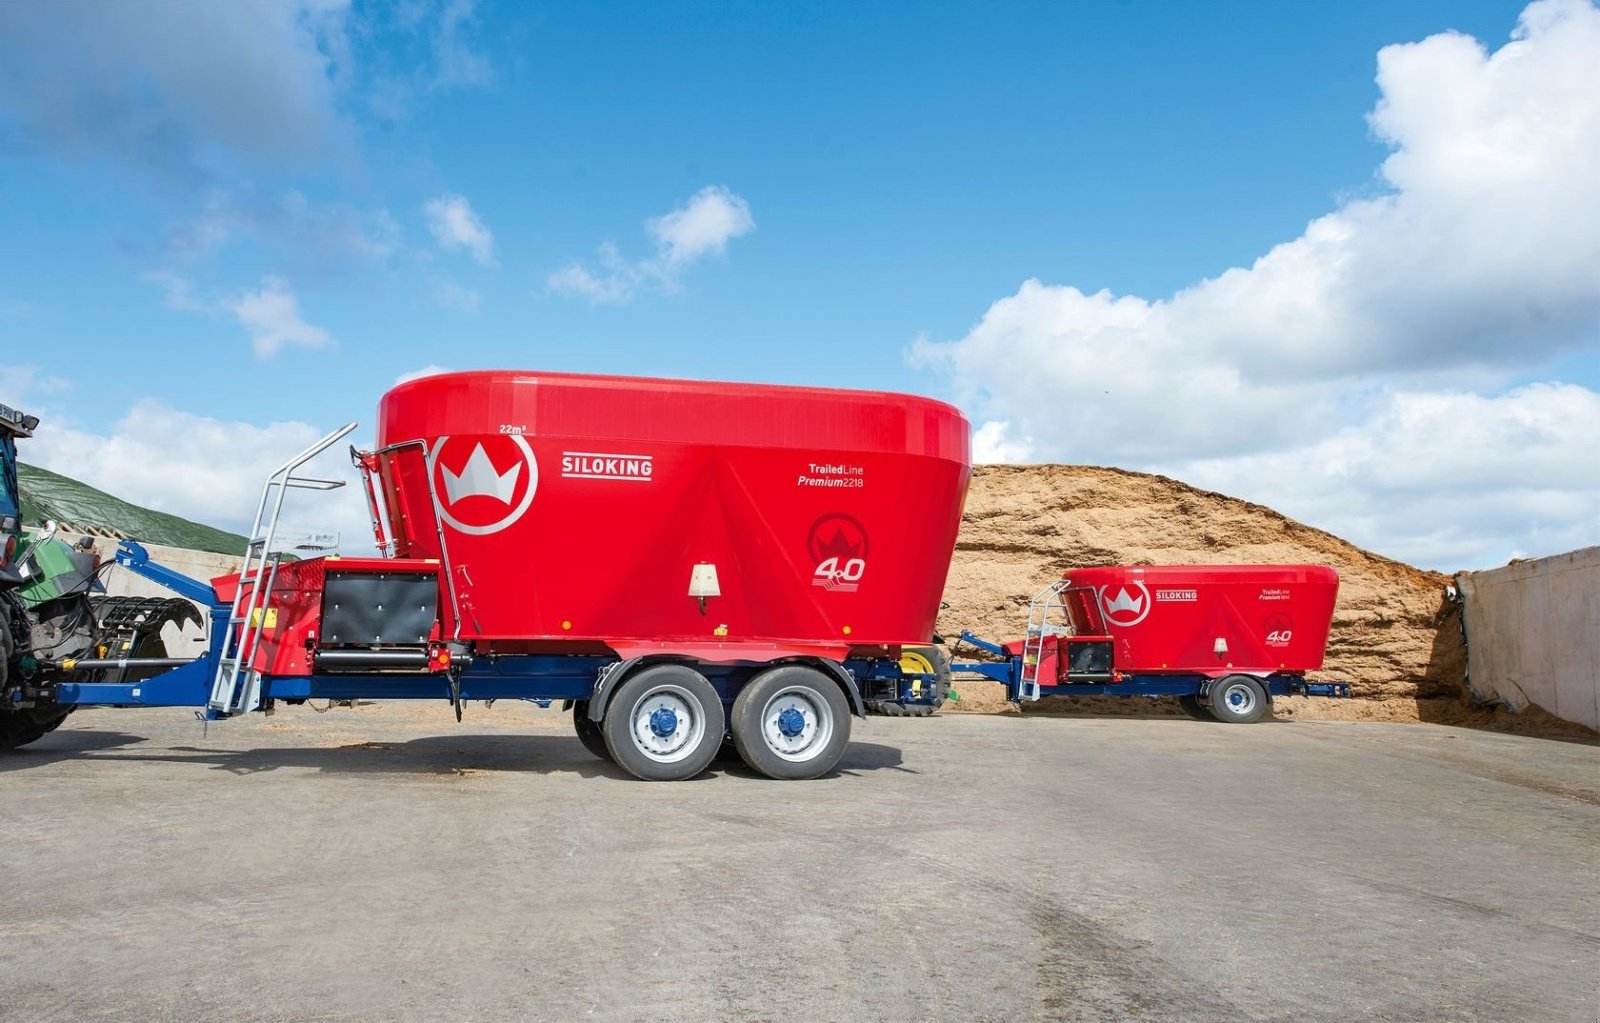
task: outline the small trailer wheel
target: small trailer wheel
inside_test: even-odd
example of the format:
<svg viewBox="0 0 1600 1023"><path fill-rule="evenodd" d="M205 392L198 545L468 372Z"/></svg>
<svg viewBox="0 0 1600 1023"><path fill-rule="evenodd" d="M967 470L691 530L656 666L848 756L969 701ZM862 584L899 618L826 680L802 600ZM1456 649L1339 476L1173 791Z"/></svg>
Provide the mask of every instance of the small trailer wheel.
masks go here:
<svg viewBox="0 0 1600 1023"><path fill-rule="evenodd" d="M768 777L781 780L813 779L835 768L849 740L851 723L849 707L838 684L820 671L801 665L784 665L767 670L754 678L742 689L733 703L731 730L740 755L751 768Z"/></svg>
<svg viewBox="0 0 1600 1023"><path fill-rule="evenodd" d="M1178 697L1179 705L1184 714L1196 720L1207 721L1213 721L1217 720L1210 711L1206 703L1199 696L1190 694Z"/></svg>
<svg viewBox="0 0 1600 1023"><path fill-rule="evenodd" d="M1268 708L1267 695L1259 680L1249 675L1231 675L1214 682L1210 690L1209 709L1217 720L1228 723L1252 723L1264 716Z"/></svg>
<svg viewBox="0 0 1600 1023"><path fill-rule="evenodd" d="M929 716L937 712L946 701L952 685L949 656L941 646L904 647L899 664L902 671L934 676L928 683L931 702L927 703L892 701L868 701L865 706L868 713L889 716Z"/></svg>
<svg viewBox="0 0 1600 1023"><path fill-rule="evenodd" d="M611 761L611 756L606 744L600 723L590 720L588 713L588 700L577 700L572 702L573 723L577 737L588 751L603 760Z"/></svg>
<svg viewBox="0 0 1600 1023"><path fill-rule="evenodd" d="M727 726L721 698L704 675L684 665L662 664L643 669L625 681L610 700L601 728L606 746L614 762L642 780L682 780L698 775L710 765Z"/></svg>

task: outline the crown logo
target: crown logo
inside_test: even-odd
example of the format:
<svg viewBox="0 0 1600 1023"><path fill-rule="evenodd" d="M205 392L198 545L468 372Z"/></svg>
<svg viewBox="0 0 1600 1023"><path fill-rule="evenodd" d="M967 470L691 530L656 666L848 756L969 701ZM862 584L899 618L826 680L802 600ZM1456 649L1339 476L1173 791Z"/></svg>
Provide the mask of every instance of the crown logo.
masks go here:
<svg viewBox="0 0 1600 1023"><path fill-rule="evenodd" d="M1105 604L1105 611L1108 616L1112 616L1125 613L1130 614L1138 614L1142 608L1144 599L1131 593L1127 588L1123 587L1114 598Z"/></svg>
<svg viewBox="0 0 1600 1023"><path fill-rule="evenodd" d="M448 503L454 504L460 499L472 496L487 496L509 506L522 469L520 462L502 474L497 471L487 455L482 445L478 444L474 448L460 474L453 473L446 467L442 467L442 475Z"/></svg>
<svg viewBox="0 0 1600 1023"><path fill-rule="evenodd" d="M845 559L861 556L862 541L858 539L853 542L846 536L842 528L835 526L832 536L818 544L821 560L831 557Z"/></svg>

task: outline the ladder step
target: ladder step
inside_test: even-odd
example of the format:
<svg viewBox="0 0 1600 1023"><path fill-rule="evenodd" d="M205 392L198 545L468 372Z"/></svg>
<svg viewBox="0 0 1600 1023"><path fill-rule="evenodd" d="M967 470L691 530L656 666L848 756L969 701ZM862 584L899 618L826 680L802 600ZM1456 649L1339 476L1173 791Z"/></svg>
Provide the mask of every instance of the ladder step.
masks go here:
<svg viewBox="0 0 1600 1023"><path fill-rule="evenodd" d="M287 480L287 486L307 489L322 490L330 490L345 487L345 480L332 480L309 477L290 476Z"/></svg>

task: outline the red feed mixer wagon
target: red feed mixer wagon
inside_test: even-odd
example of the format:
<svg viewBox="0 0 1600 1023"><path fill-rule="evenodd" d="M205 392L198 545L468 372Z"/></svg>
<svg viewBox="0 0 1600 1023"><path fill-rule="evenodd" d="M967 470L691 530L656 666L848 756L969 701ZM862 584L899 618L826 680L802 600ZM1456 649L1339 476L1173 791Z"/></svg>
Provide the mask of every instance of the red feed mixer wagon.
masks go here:
<svg viewBox="0 0 1600 1023"><path fill-rule="evenodd" d="M970 475L969 424L954 407L921 397L858 391L509 371L440 374L400 384L381 399L375 451L350 453L365 477L379 557L283 559L276 525L287 489L336 485L296 475L300 467L351 431L353 423L287 462L267 483L242 572L208 586L150 564L137 544L126 545L118 561L212 607L210 650L198 659L133 683L92 675L25 695L68 705L194 705L213 719L308 699L448 698L459 716L464 701L510 698L571 701L576 731L587 747L643 779L685 778L702 772L726 741L756 770L775 778L811 778L833 769L867 703L924 698L928 674L901 667L902 654L931 640ZM117 672L115 663L85 662L79 668Z"/></svg>
<svg viewBox="0 0 1600 1023"><path fill-rule="evenodd" d="M1175 697L1190 716L1246 723L1264 716L1274 695L1349 696L1348 683L1307 681L1306 673L1321 670L1338 589L1338 573L1325 566L1228 565L1224 566L1106 566L1074 569L1032 599L1026 636L1010 642L993 643L964 632L960 641L1004 658L997 662L963 662L951 666L956 673L1004 682L1013 701L1072 695Z"/></svg>

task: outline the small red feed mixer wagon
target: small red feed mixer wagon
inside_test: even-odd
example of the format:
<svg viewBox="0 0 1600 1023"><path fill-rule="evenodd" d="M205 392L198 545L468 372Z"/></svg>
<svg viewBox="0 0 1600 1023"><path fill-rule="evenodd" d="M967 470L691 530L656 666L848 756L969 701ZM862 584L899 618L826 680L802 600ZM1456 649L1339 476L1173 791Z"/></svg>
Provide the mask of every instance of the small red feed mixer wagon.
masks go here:
<svg viewBox="0 0 1600 1023"><path fill-rule="evenodd" d="M1325 566L1228 565L1224 566L1106 566L1075 569L1033 598L1026 637L1007 643L990 643L963 632L962 641L1008 658L1005 662L958 663L953 669L1006 682L1012 700L1032 700L1044 695L1117 695L1176 696L1191 716L1241 722L1256 720L1265 713L1274 694L1349 695L1346 683L1307 682L1305 674L1321 669L1338 589L1338 573Z"/></svg>

